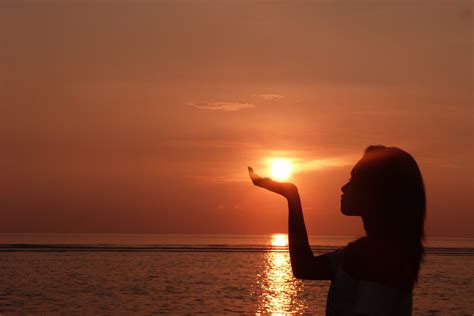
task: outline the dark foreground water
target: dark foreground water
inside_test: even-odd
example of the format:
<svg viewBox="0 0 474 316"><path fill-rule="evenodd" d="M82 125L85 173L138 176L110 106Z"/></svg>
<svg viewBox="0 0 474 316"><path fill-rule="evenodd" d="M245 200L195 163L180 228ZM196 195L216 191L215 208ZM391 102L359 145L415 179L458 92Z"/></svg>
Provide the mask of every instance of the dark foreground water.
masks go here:
<svg viewBox="0 0 474 316"><path fill-rule="evenodd" d="M52 313L96 314L113 313L183 313L210 312L218 314L227 313L278 313L287 312L324 314L329 281L303 281L292 278L288 252L279 245L279 239L271 236L231 236L71 235L66 236L52 235L0 235L0 267L2 274L0 285L0 314L5 315L11 314ZM472 315L474 311L474 253L471 240L445 240L432 241L422 269L419 283L414 292L414 315ZM324 253L352 239L315 237L311 238L315 253Z"/></svg>

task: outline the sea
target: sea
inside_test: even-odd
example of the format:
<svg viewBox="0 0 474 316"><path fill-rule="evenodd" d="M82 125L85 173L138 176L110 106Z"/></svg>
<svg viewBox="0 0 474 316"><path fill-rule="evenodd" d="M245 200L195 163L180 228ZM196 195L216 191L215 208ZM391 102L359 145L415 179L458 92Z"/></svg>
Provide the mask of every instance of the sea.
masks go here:
<svg viewBox="0 0 474 316"><path fill-rule="evenodd" d="M0 315L33 314L170 314L194 314L198 313L215 314L304 314L324 315L329 281L298 280L292 276L285 234L258 235L182 235L80 234L0 234ZM413 296L413 315L474 315L474 239L430 238L425 243L427 252ZM340 248L357 238L348 236L309 236L314 254L320 254Z"/></svg>

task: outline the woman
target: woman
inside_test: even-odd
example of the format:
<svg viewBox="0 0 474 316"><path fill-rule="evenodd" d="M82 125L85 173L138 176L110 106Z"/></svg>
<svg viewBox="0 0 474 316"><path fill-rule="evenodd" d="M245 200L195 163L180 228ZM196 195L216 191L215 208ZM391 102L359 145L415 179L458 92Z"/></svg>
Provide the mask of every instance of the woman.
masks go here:
<svg viewBox="0 0 474 316"><path fill-rule="evenodd" d="M380 146L371 146L366 149L363 157L353 168L350 181L342 187L341 212L348 216L358 216L362 218L366 236L350 243L342 249L318 256L313 255L309 243L297 187L291 183L282 183L260 177L249 166L249 173L254 185L267 189L283 196L288 200L289 212L289 249L293 274L296 278L315 280L332 280L328 294L326 310L326 315L411 315L412 307L412 292L417 279L424 252L423 246L425 210L425 193L421 173L413 157L399 148Z"/></svg>

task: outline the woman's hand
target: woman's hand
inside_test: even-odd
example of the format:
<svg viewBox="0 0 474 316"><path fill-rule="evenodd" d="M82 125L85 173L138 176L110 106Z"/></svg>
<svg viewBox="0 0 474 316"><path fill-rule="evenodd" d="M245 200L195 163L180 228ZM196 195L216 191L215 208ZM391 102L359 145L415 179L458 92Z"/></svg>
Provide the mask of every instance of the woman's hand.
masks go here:
<svg viewBox="0 0 474 316"><path fill-rule="evenodd" d="M251 167L248 167L249 175L254 185L261 187L281 195L287 198L296 197L298 193L297 187L291 183L284 183L275 181L268 178L263 178L257 175Z"/></svg>

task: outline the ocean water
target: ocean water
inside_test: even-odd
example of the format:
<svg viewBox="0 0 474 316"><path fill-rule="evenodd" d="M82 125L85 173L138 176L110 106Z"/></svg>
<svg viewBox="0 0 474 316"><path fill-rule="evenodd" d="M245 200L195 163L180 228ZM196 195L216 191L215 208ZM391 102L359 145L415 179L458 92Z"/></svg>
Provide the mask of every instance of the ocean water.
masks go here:
<svg viewBox="0 0 474 316"><path fill-rule="evenodd" d="M108 235L0 234L0 267L2 274L0 285L0 315L45 313L88 314L171 313L175 314L192 313L303 313L324 314L329 281L302 281L292 277L288 252L280 236L159 235ZM421 272L419 282L414 292L413 315L474 315L474 239L432 239L427 241L427 253ZM316 255L343 246L356 238L311 236L310 240Z"/></svg>

